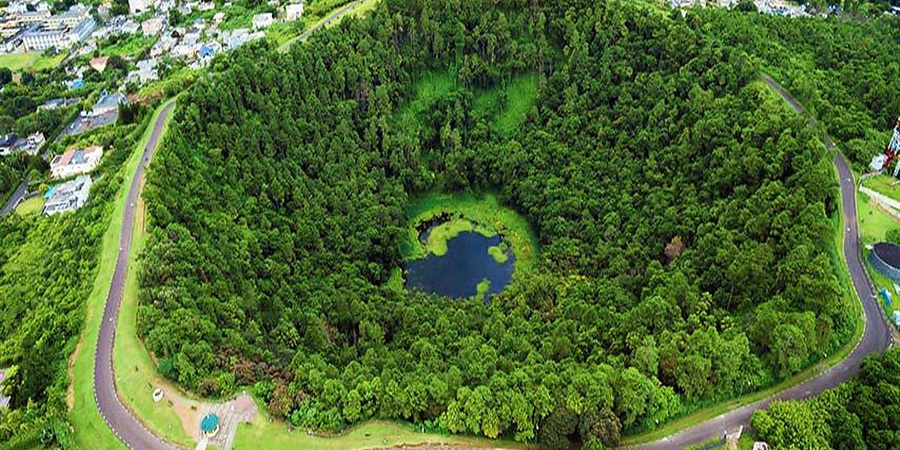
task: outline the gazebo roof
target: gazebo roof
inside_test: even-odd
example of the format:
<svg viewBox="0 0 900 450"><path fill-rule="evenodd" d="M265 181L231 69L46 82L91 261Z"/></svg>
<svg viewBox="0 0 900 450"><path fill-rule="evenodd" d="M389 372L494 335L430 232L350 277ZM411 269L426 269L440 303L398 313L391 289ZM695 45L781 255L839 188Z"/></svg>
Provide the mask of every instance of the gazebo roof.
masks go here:
<svg viewBox="0 0 900 450"><path fill-rule="evenodd" d="M201 430L205 433L209 433L214 431L218 427L219 423L219 419L218 415L214 414L208 414L202 419L201 424Z"/></svg>

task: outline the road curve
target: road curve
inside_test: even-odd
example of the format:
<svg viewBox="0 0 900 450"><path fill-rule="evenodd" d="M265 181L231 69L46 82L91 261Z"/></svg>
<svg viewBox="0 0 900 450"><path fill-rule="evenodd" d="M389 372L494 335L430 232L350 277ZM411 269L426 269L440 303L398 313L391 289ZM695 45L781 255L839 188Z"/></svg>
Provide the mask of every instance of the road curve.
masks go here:
<svg viewBox="0 0 900 450"><path fill-rule="evenodd" d="M174 101L164 107L153 126L154 127L129 188L123 217L120 245L110 289L107 296L94 359L93 390L95 401L101 415L107 424L117 436L127 447L137 450L171 450L179 448L164 441L147 429L121 402L117 395L112 362L116 324L123 295L132 238L136 204L140 194L144 168L149 162L150 157L156 149L167 118L174 106ZM362 1L356 0L335 11L324 20L295 39L297 41L303 41L326 25L344 16ZM286 49L294 40L284 44L281 49Z"/></svg>
<svg viewBox="0 0 900 450"><path fill-rule="evenodd" d="M128 191L123 217L120 244L111 285L107 297L94 358L93 391L95 402L106 423L125 445L132 449L143 450L167 450L176 448L158 438L143 426L121 402L117 395L112 362L116 326L119 310L123 296L131 246L136 205L141 189L144 169L158 145L166 120L174 106L173 102L165 106L154 123L151 135L144 150Z"/></svg>
<svg viewBox="0 0 900 450"><path fill-rule="evenodd" d="M849 379L858 372L863 358L871 353L883 351L889 344L892 335L874 293L873 287L862 265L858 228L855 192L856 188L852 173L842 154L838 151L830 137L825 135L826 148L833 153L833 162L840 176L840 193L843 212L843 252L853 286L862 304L864 313L864 333L859 343L845 360L816 377L761 401L739 408L660 440L633 447L637 449L651 450L681 448L702 443L722 436L726 432L734 432L741 425L748 426L753 412L766 407L775 400L790 400L810 397L832 388ZM789 103L796 112L803 113L803 108L792 96L768 76L763 75L764 82ZM810 118L810 126L815 124Z"/></svg>
<svg viewBox="0 0 900 450"><path fill-rule="evenodd" d="M296 42L302 42L309 38L314 33L323 27L326 26L332 22L341 18L351 10L362 2L362 0L356 0L348 4L333 12L320 22L308 30L307 30L296 37L291 39L280 46L278 50L283 52L287 50L290 46Z"/></svg>
<svg viewBox="0 0 900 450"><path fill-rule="evenodd" d="M27 189L28 183L28 178L26 177L20 184L12 195L0 211L0 217L4 217L9 214L13 212L18 205L24 198Z"/></svg>

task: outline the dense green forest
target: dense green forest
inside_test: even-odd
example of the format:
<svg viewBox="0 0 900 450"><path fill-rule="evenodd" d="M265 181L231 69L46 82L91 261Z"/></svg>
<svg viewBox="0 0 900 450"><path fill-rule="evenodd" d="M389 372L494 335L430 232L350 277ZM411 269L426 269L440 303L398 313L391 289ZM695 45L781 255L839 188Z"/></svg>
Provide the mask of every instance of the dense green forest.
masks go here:
<svg viewBox="0 0 900 450"><path fill-rule="evenodd" d="M112 200L123 180L122 167L145 127L140 124L106 127L76 139L70 137L63 143L48 144L53 151L61 151L67 144L100 144L106 151L93 185L88 203L75 212L47 217L20 217L17 213L0 220L0 367L9 369L3 390L11 397L11 410L0 412L0 448L32 448L37 445L53 448L73 448L70 425L67 420L66 392L70 382L66 364L84 324L84 305L95 281L101 238L109 224L113 208Z"/></svg>
<svg viewBox="0 0 900 450"><path fill-rule="evenodd" d="M826 151L814 132L759 82L759 60L710 29L716 16L687 15L634 1L384 1L366 21L348 20L284 54L254 44L214 61L212 76L192 86L149 176L146 192L152 232L142 264L139 330L164 375L203 395L223 395L250 384L274 414L304 428L335 430L367 418L402 418L430 428L565 445L573 438L614 446L622 434L647 428L702 405L770 385L803 369L848 340L855 325L842 298L829 218L836 212L835 183ZM402 265L399 250L410 196L421 192L493 191L532 223L541 244L539 263L486 305L394 290L386 284L391 270ZM539 77L537 98L515 127L492 123L518 99L503 98L495 115L476 113L475 98L500 90L523 75ZM407 108L423 99L421 82L447 73L454 86L435 95L410 120Z"/></svg>
<svg viewBox="0 0 900 450"><path fill-rule="evenodd" d="M878 16L869 20L846 20L836 17L828 18L795 19L757 14L741 14L718 9L693 10L689 19L705 29L707 35L725 45L741 48L761 63L764 69L803 103L841 146L842 151L860 168L883 149L900 112L900 98L896 94L900 88L900 56L895 52L900 33L896 18L892 16Z"/></svg>
<svg viewBox="0 0 900 450"><path fill-rule="evenodd" d="M885 450L900 448L900 349L894 348L864 360L860 374L852 380L809 400L780 402L773 404L769 409L756 412L753 417L752 424L759 437L778 449L862 449Z"/></svg>

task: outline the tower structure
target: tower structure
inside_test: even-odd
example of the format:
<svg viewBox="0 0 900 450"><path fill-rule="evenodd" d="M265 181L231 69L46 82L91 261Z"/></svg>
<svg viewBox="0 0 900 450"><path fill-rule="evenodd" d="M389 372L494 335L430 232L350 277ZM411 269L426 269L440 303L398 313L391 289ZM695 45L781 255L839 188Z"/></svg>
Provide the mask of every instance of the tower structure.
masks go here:
<svg viewBox="0 0 900 450"><path fill-rule="evenodd" d="M898 117L891 139L888 144L885 153L894 157L900 154L900 117ZM900 173L900 164L896 164L894 169L893 176L897 177L898 173Z"/></svg>

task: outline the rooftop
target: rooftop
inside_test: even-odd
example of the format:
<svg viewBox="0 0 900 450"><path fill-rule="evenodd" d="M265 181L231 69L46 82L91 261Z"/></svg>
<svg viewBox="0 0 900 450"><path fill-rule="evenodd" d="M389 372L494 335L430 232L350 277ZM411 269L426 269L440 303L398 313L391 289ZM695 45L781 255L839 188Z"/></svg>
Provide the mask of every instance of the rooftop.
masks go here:
<svg viewBox="0 0 900 450"><path fill-rule="evenodd" d="M886 242L883 242L874 244L873 250L882 261L896 268L900 268L900 246Z"/></svg>
<svg viewBox="0 0 900 450"><path fill-rule="evenodd" d="M208 414L202 419L201 426L201 430L205 433L210 433L216 430L219 424L219 419L218 415L214 414Z"/></svg>

